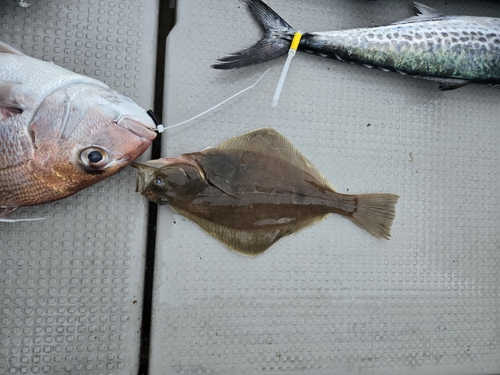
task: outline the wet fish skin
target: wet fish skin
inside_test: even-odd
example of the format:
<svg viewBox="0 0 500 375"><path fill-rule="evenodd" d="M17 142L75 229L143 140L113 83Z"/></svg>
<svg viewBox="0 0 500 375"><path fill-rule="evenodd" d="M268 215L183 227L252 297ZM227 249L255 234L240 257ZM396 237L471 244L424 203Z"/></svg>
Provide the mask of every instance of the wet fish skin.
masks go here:
<svg viewBox="0 0 500 375"><path fill-rule="evenodd" d="M123 169L146 150L156 136L154 123L144 110L130 99L112 90L100 81L74 73L56 65L29 57L0 41L0 218L8 215L19 207L45 203L64 198L102 180Z"/></svg>
<svg viewBox="0 0 500 375"><path fill-rule="evenodd" d="M337 193L328 181L321 174L284 136L272 129L260 129L231 139L214 148L210 148L200 152L183 154L178 158L153 160L145 163L135 163L131 165L138 170L137 191L151 201L162 205L169 204L173 210L196 222L206 231L234 250L245 255L255 255L264 251L281 238L315 223L331 213L341 214L349 218L374 235L388 239L395 214L395 205L399 197L393 194L372 194L350 195Z"/></svg>
<svg viewBox="0 0 500 375"><path fill-rule="evenodd" d="M442 90L449 90L473 83L500 84L500 19L487 17L447 16L428 6L415 2L416 7L421 14L392 24L368 28L323 32L304 33L299 46L300 50L339 60L355 62L370 67L376 67L386 71L390 70L439 83ZM238 68L271 60L288 52L292 38L296 31L268 6L260 0L244 0L254 17L264 29L264 37L254 46L220 59L218 64L211 66L217 69L229 69Z"/></svg>

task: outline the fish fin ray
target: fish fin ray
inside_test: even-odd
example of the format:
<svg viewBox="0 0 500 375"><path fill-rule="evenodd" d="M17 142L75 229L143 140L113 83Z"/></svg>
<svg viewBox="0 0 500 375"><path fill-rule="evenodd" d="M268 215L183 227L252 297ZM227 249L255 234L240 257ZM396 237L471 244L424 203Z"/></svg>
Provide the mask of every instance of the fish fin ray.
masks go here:
<svg viewBox="0 0 500 375"><path fill-rule="evenodd" d="M442 91L447 91L459 88L465 86L470 83L471 83L471 81L463 79L447 78L433 77L425 76L414 76L415 78L422 79L434 82L439 84L439 89Z"/></svg>
<svg viewBox="0 0 500 375"><path fill-rule="evenodd" d="M252 257L264 252L275 243L282 238L298 231L304 228L314 224L323 219L326 215L313 219L287 225L283 225L279 228L268 228L243 230L239 230L220 225L188 213L175 207L170 206L174 211L184 216L199 225L202 229L234 251L242 255Z"/></svg>
<svg viewBox="0 0 500 375"><path fill-rule="evenodd" d="M0 53L8 53L17 55L21 56L23 56L25 55L13 47L4 42L0 41Z"/></svg>
<svg viewBox="0 0 500 375"><path fill-rule="evenodd" d="M266 62L281 56L288 52L295 30L267 5L259 0L244 0L252 15L264 30L264 34L263 38L251 47L233 53L228 56L218 59L219 63L210 66L215 69L234 69Z"/></svg>
<svg viewBox="0 0 500 375"><path fill-rule="evenodd" d="M12 213L18 209L18 207L16 206L2 206L4 207L0 207L0 222L14 223L15 222L27 222L43 220L46 218L22 218L16 219L6 218L6 216Z"/></svg>
<svg viewBox="0 0 500 375"><path fill-rule="evenodd" d="M12 213L19 208L16 206L0 206L0 218L4 218L8 215Z"/></svg>
<svg viewBox="0 0 500 375"><path fill-rule="evenodd" d="M414 5L420 13L421 14L417 15L418 17L427 18L438 18L446 16L442 13L431 7L426 5L419 2L414 1Z"/></svg>
<svg viewBox="0 0 500 375"><path fill-rule="evenodd" d="M395 217L395 206L399 198L398 195L386 193L376 193L374 194L363 194L357 195L357 202L356 211L352 214L351 219L357 224L372 234L378 237L389 239L391 235L390 232L393 221Z"/></svg>
<svg viewBox="0 0 500 375"><path fill-rule="evenodd" d="M334 186L322 174L289 140L276 130L269 128L261 128L230 139L217 146L220 149L236 149L257 152L281 160L294 166L304 171L312 176L325 186L335 191Z"/></svg>
<svg viewBox="0 0 500 375"><path fill-rule="evenodd" d="M416 15L403 20L392 23L393 24L401 24L419 22L428 21L433 19L437 19L442 18L447 16L445 15L435 9L424 4L418 2L414 2L414 5L419 13Z"/></svg>
<svg viewBox="0 0 500 375"><path fill-rule="evenodd" d="M225 70L244 67L247 66L254 65L269 61L286 54L289 49L289 43L281 40L262 40L248 48L231 54L231 55L218 59L219 63L210 66L215 69L221 69Z"/></svg>
<svg viewBox="0 0 500 375"><path fill-rule="evenodd" d="M251 13L254 18L261 26L264 30L275 29L282 29L289 30L294 29L285 21L270 7L261 0L244 0L244 1Z"/></svg>

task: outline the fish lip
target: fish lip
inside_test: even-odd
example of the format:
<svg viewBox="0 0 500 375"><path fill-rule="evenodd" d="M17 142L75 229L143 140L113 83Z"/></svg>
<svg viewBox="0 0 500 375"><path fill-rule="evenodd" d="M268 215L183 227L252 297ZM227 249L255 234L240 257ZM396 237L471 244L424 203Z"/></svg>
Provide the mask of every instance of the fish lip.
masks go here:
<svg viewBox="0 0 500 375"><path fill-rule="evenodd" d="M145 120L147 121L138 120L125 116L121 116L116 122L117 125L137 136L151 141L155 139L157 135L154 130L156 129L151 119Z"/></svg>

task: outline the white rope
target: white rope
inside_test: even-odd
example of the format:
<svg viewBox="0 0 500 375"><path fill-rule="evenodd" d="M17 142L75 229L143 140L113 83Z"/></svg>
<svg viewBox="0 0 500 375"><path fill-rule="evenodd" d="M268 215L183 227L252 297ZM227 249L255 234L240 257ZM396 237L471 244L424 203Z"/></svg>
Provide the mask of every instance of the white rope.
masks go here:
<svg viewBox="0 0 500 375"><path fill-rule="evenodd" d="M161 124L157 126L157 131L160 133L164 131L184 124L200 117L229 101L248 90L249 90L256 86L263 77L267 74L270 69L267 69L264 73L255 83L240 91L228 98L216 105L197 115L189 119L173 125L166 127L165 127Z"/></svg>

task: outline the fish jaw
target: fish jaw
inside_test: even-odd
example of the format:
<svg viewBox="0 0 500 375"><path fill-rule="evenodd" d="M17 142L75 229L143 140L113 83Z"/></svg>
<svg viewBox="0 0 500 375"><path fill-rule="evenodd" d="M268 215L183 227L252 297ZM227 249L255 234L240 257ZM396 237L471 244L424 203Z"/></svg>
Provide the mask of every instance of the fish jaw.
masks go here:
<svg viewBox="0 0 500 375"><path fill-rule="evenodd" d="M155 139L157 134L155 133L156 129L156 125L153 120L142 107L141 107L129 98L111 90L115 96L115 109L120 115L116 121L117 124L125 129L138 136L151 141Z"/></svg>
<svg viewBox="0 0 500 375"><path fill-rule="evenodd" d="M137 171L136 188L136 192L143 194L149 184L155 176L155 172L160 167L156 167L146 164L148 163L132 163L131 166Z"/></svg>
<svg viewBox="0 0 500 375"><path fill-rule="evenodd" d="M155 131L156 127L148 115L148 119L144 118L139 118L137 117L133 118L124 116L117 120L117 124L128 131L137 136L145 139L151 141L155 139L157 135Z"/></svg>

